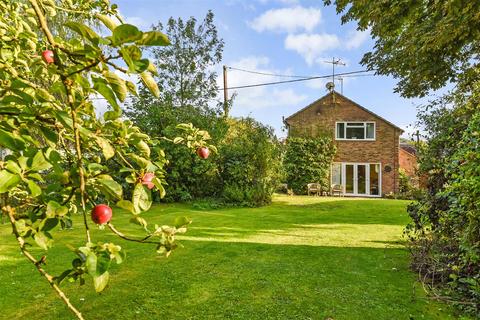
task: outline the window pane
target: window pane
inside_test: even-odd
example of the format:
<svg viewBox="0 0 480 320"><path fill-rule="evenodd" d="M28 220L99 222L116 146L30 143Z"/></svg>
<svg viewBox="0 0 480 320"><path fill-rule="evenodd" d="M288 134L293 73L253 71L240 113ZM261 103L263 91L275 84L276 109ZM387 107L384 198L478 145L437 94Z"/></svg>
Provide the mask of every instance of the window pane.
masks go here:
<svg viewBox="0 0 480 320"><path fill-rule="evenodd" d="M354 165L348 165L348 164L345 166L346 170L346 179L345 192L348 193L352 194L354 191Z"/></svg>
<svg viewBox="0 0 480 320"><path fill-rule="evenodd" d="M357 193L360 194L366 194L366 165L359 165L361 164L357 165Z"/></svg>
<svg viewBox="0 0 480 320"><path fill-rule="evenodd" d="M374 139L374 135L375 127L374 123L367 123L366 134L366 138L369 139Z"/></svg>
<svg viewBox="0 0 480 320"><path fill-rule="evenodd" d="M370 195L379 195L379 189L380 191L379 184L380 164L370 164Z"/></svg>
<svg viewBox="0 0 480 320"><path fill-rule="evenodd" d="M342 139L344 138L344 125L346 124L342 123L337 123L337 138Z"/></svg>
<svg viewBox="0 0 480 320"><path fill-rule="evenodd" d="M332 165L332 184L334 184L341 185L342 181L341 172L341 164L339 163L335 163L333 164Z"/></svg>
<svg viewBox="0 0 480 320"><path fill-rule="evenodd" d="M365 139L365 128L353 128L347 127L346 132L346 138L349 139Z"/></svg>
<svg viewBox="0 0 480 320"><path fill-rule="evenodd" d="M363 127L366 125L363 123L347 123L347 127Z"/></svg>

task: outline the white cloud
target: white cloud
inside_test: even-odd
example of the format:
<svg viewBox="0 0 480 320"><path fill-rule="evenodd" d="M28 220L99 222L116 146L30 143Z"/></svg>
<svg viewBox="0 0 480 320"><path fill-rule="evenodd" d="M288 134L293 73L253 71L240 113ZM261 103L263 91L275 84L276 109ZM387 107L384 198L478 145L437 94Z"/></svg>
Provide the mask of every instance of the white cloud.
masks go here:
<svg viewBox="0 0 480 320"><path fill-rule="evenodd" d="M317 8L306 8L299 6L290 8L272 9L267 11L249 23L252 28L259 32L267 31L282 32L286 32L290 33L298 31L311 31L321 22L321 11Z"/></svg>
<svg viewBox="0 0 480 320"><path fill-rule="evenodd" d="M352 30L348 33L347 39L345 41L345 48L349 50L359 48L366 40L370 38L370 31L368 30L364 31Z"/></svg>
<svg viewBox="0 0 480 320"><path fill-rule="evenodd" d="M307 96L296 93L292 88L277 86L263 86L244 89L230 90L228 95L237 94L233 106L235 113L240 114L245 114L245 111L251 111L270 107L297 106L306 100ZM230 64L231 67L265 73L276 74L290 74L289 70L277 70L269 66L269 58L260 56L251 56L239 60ZM228 86L232 87L278 81L283 79L275 76L247 73L233 70L229 70L228 75ZM222 87L223 85L221 77L219 77L219 86Z"/></svg>
<svg viewBox="0 0 480 320"><path fill-rule="evenodd" d="M340 40L336 35L332 34L307 34L303 33L303 34L292 35L288 35L285 40L285 48L295 51L304 57L305 61L310 65L311 65L325 52L329 50L338 48L340 45Z"/></svg>

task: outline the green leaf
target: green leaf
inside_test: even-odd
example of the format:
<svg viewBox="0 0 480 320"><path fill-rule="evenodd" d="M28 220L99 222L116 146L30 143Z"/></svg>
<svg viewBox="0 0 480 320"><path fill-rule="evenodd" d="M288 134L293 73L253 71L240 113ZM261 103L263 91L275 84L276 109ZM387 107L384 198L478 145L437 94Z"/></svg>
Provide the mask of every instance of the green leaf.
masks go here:
<svg viewBox="0 0 480 320"><path fill-rule="evenodd" d="M48 238L46 234L42 232L38 232L34 235L34 239L37 245L41 248L45 250L48 250L48 247L52 245L51 244L52 240Z"/></svg>
<svg viewBox="0 0 480 320"><path fill-rule="evenodd" d="M27 184L30 190L32 197L36 197L40 195L41 195L42 191L40 187L33 181L31 180L27 180Z"/></svg>
<svg viewBox="0 0 480 320"><path fill-rule="evenodd" d="M121 112L113 111L106 111L103 116L106 122L107 121L112 121L117 119L121 116Z"/></svg>
<svg viewBox="0 0 480 320"><path fill-rule="evenodd" d="M109 141L99 136L95 136L96 141L98 145L102 150L104 156L106 160L107 160L113 157L115 153L115 150L109 142Z"/></svg>
<svg viewBox="0 0 480 320"><path fill-rule="evenodd" d="M139 140L135 145L135 146L142 156L149 158L150 156L150 148L146 142L142 140Z"/></svg>
<svg viewBox="0 0 480 320"><path fill-rule="evenodd" d="M58 223L60 221L56 218L49 218L44 220L43 225L41 229L43 231L49 231L55 227Z"/></svg>
<svg viewBox="0 0 480 320"><path fill-rule="evenodd" d="M170 41L166 35L159 31L151 31L147 32L144 32L140 40L136 41L136 44L140 45L151 46L163 46L170 45Z"/></svg>
<svg viewBox="0 0 480 320"><path fill-rule="evenodd" d="M86 256L86 265L88 273L89 274L93 277L95 277L97 268L97 257L94 252L91 252L90 250Z"/></svg>
<svg viewBox="0 0 480 320"><path fill-rule="evenodd" d="M64 23L64 27L65 26L88 40L92 43L96 45L98 45L100 36L97 33L87 26L81 23L70 21Z"/></svg>
<svg viewBox="0 0 480 320"><path fill-rule="evenodd" d="M151 63L150 62L148 59L142 59L134 61L133 62L133 68L135 72L140 73L145 71L149 68ZM155 70L156 72L156 69Z"/></svg>
<svg viewBox="0 0 480 320"><path fill-rule="evenodd" d="M4 193L15 187L21 180L20 176L11 173L6 170L0 170L0 193Z"/></svg>
<svg viewBox="0 0 480 320"><path fill-rule="evenodd" d="M145 228L148 226L147 221L143 218L139 216L135 216L130 219L130 222L141 226Z"/></svg>
<svg viewBox="0 0 480 320"><path fill-rule="evenodd" d="M108 284L109 278L109 272L106 272L101 275L97 276L94 276L93 278L95 290L97 293L103 291L107 284Z"/></svg>
<svg viewBox="0 0 480 320"><path fill-rule="evenodd" d="M67 277L72 271L71 269L67 269L69 270L65 270L60 276L54 277L54 281L58 284L61 284Z"/></svg>
<svg viewBox="0 0 480 320"><path fill-rule="evenodd" d="M160 92L157 84L152 76L149 72L142 72L140 75L141 78L144 83L149 90L155 97L159 97L160 96Z"/></svg>
<svg viewBox="0 0 480 320"><path fill-rule="evenodd" d="M48 202L46 210L46 216L50 218L53 218L58 216L61 217L65 216L68 212L68 208L59 204L58 202L52 200Z"/></svg>
<svg viewBox="0 0 480 320"><path fill-rule="evenodd" d="M177 228L178 228L182 227L191 223L191 220L186 217L182 216L183 217L176 217L174 222L174 226Z"/></svg>
<svg viewBox="0 0 480 320"><path fill-rule="evenodd" d="M93 89L95 90L103 96L109 103L113 108L114 111L119 112L120 112L120 108L117 102L116 97L112 88L108 85L107 81L103 78L92 76L92 80L94 85Z"/></svg>
<svg viewBox="0 0 480 320"><path fill-rule="evenodd" d="M112 198L117 199L122 199L123 194L123 190L121 185L117 182L113 180L107 179L99 179L97 180L100 184L99 188L104 192L104 193Z"/></svg>
<svg viewBox="0 0 480 320"><path fill-rule="evenodd" d="M137 96L138 94L136 90L136 87L134 83L130 81L127 80L126 83L127 88L129 92L133 95Z"/></svg>
<svg viewBox="0 0 480 320"><path fill-rule="evenodd" d="M50 169L52 166L50 162L48 162L43 153L40 149L35 155L31 162L30 166L30 170L33 171L38 171Z"/></svg>
<svg viewBox="0 0 480 320"><path fill-rule="evenodd" d="M147 188L140 183L137 183L133 191L132 202L136 212L141 212L149 210L151 206L152 202L151 198L151 194Z"/></svg>
<svg viewBox="0 0 480 320"><path fill-rule="evenodd" d="M117 206L128 211L132 213L136 213L132 202L127 200L121 200L116 203Z"/></svg>
<svg viewBox="0 0 480 320"><path fill-rule="evenodd" d="M6 163L5 167L9 172L20 175L22 174L22 169L17 163L12 160L8 160Z"/></svg>
<svg viewBox="0 0 480 320"><path fill-rule="evenodd" d="M155 65L155 64L150 61L149 60L149 64L147 68L147 71L151 72L152 75L157 76L158 76L158 71Z"/></svg>
<svg viewBox="0 0 480 320"><path fill-rule="evenodd" d="M125 101L128 91L127 87L124 80L117 75L116 73L109 71L108 71L104 73L105 78L110 85L116 96L121 102Z"/></svg>
<svg viewBox="0 0 480 320"><path fill-rule="evenodd" d="M159 191L160 195L160 198L164 198L164 197L166 193L164 186L162 184L160 179L156 177L152 180L152 183L156 186Z"/></svg>
<svg viewBox="0 0 480 320"><path fill-rule="evenodd" d="M114 45L119 45L125 43L134 42L142 38L142 34L143 34L137 27L129 24L124 24L117 26L113 31L112 38Z"/></svg>
<svg viewBox="0 0 480 320"><path fill-rule="evenodd" d="M25 142L22 138L17 135L13 133L8 132L2 129L0 129L0 147L6 148L15 151L21 151L25 149Z"/></svg>
<svg viewBox="0 0 480 320"><path fill-rule="evenodd" d="M53 130L45 126L40 125L39 127L38 127L46 139L53 144L56 144L58 140L58 134Z"/></svg>
<svg viewBox="0 0 480 320"><path fill-rule="evenodd" d="M108 16L102 14L98 14L98 12L95 16L109 29L112 31L114 31L117 26L117 23L112 19Z"/></svg>
<svg viewBox="0 0 480 320"><path fill-rule="evenodd" d="M100 252L97 256L97 261L96 274L99 275L103 274L108 271L109 267L110 267L111 261L109 252L105 252L107 251L103 252Z"/></svg>

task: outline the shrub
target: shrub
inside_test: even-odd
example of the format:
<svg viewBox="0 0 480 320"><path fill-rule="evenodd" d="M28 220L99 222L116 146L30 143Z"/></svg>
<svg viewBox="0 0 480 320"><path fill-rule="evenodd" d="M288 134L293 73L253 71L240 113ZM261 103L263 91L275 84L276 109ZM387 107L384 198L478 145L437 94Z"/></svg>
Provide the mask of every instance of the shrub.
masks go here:
<svg viewBox="0 0 480 320"><path fill-rule="evenodd" d="M267 204L271 202L272 195L278 183L279 179L281 163L279 142L277 141L272 128L265 126L251 118L245 118L241 119L228 119L229 128L225 138L219 146L219 169L222 182L222 195L226 202L231 202L251 206L259 206Z"/></svg>
<svg viewBox="0 0 480 320"><path fill-rule="evenodd" d="M320 183L324 189L329 189L329 177L330 167L337 148L334 146L330 137L324 136L315 138L289 138L287 142L286 151L284 159L284 169L286 173L286 181L289 188L293 189L294 193L299 194L306 194L307 190L306 187L308 183Z"/></svg>
<svg viewBox="0 0 480 320"><path fill-rule="evenodd" d="M427 131L430 135L429 143L420 154L421 171L428 173L428 192L422 200L409 206L408 210L412 220L406 231L410 238L410 243L413 255L413 267L430 283L440 285L446 295L465 310L480 317L480 155L480 122L479 95L472 94L467 100L453 100L457 108L445 107L439 108L428 114L423 116Z"/></svg>

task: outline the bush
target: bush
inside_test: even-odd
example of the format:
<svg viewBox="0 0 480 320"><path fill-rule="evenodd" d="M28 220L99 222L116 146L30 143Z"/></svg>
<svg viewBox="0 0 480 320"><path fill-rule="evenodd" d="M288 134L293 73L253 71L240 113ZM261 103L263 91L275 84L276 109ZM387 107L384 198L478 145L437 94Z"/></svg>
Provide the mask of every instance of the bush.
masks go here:
<svg viewBox="0 0 480 320"><path fill-rule="evenodd" d="M272 128L265 126L251 118L245 118L241 119L228 119L229 128L225 138L219 146L219 170L222 182L222 196L226 202L231 202L249 206L259 206L267 204L271 202L273 192L278 184L280 175L281 159L280 147Z"/></svg>
<svg viewBox="0 0 480 320"><path fill-rule="evenodd" d="M480 122L479 93L471 95L467 100L454 101L457 108L443 107L423 116L427 131L430 135L428 146L420 151L420 167L423 172L428 173L428 192L422 200L409 206L408 210L413 222L405 229L410 238L410 244L413 255L413 267L430 283L437 284L444 291L442 295L448 295L450 300L454 300L464 310L480 318Z"/></svg>
<svg viewBox="0 0 480 320"><path fill-rule="evenodd" d="M422 198L424 194L424 191L413 183L412 178L407 175L404 169L400 168L399 171L399 193L394 196L394 198L401 199L414 200L418 200Z"/></svg>
<svg viewBox="0 0 480 320"><path fill-rule="evenodd" d="M323 189L328 190L330 186L329 179L330 167L337 148L334 146L330 137L325 136L314 138L289 138L287 141L286 151L284 159L284 169L286 173L286 180L288 187L292 189L295 194L307 194L307 183L317 183L321 184Z"/></svg>

